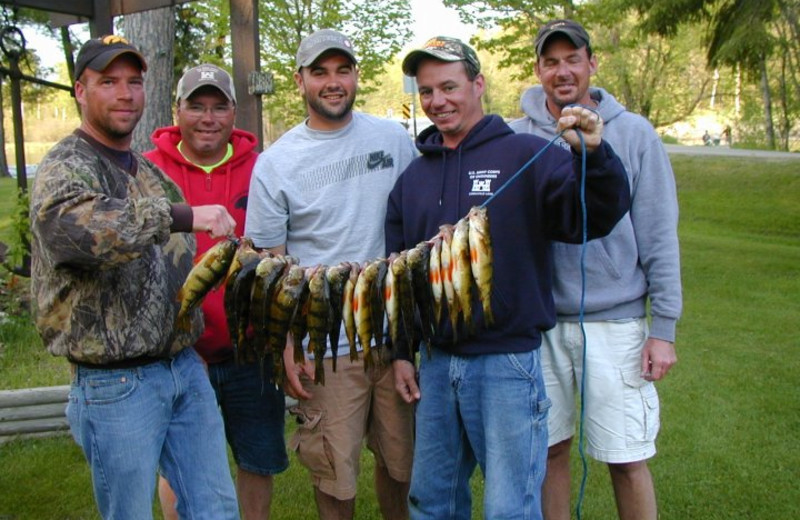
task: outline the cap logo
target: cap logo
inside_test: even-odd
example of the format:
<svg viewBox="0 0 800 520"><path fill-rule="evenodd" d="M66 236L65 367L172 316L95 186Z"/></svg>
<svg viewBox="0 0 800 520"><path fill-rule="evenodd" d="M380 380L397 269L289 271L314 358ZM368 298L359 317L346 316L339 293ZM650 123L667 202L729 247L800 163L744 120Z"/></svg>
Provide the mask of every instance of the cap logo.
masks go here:
<svg viewBox="0 0 800 520"><path fill-rule="evenodd" d="M106 45L110 45L114 44L119 43L127 45L130 45L129 41L121 36L115 35L107 35L100 40L102 44Z"/></svg>
<svg viewBox="0 0 800 520"><path fill-rule="evenodd" d="M437 38L432 38L426 42L424 47L428 49L442 49L450 53L460 56L464 55L462 47L457 43L452 41L444 40Z"/></svg>
<svg viewBox="0 0 800 520"><path fill-rule="evenodd" d="M216 81L215 75L215 71L201 71L200 76L200 80L205 80Z"/></svg>

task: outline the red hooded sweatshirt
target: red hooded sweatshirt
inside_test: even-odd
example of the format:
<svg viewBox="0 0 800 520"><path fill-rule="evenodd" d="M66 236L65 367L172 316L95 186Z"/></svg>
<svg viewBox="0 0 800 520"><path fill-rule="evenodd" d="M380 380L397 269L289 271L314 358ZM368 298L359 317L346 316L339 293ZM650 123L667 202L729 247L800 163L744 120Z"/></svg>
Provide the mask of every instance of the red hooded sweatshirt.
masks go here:
<svg viewBox="0 0 800 520"><path fill-rule="evenodd" d="M253 134L235 128L230 138L234 153L229 160L208 174L186 160L177 148L182 136L177 126L158 128L150 137L156 148L144 154L164 171L182 190L189 205L194 206L213 204L223 204L236 222L236 235L240 237L244 234L245 214L252 170L258 156L256 151L257 139ZM205 331L196 344L196 349L207 363L221 362L231 357L233 353L224 307L224 287L210 292L204 300L202 307L205 318ZM197 258L206 252L216 241L204 233L197 233Z"/></svg>

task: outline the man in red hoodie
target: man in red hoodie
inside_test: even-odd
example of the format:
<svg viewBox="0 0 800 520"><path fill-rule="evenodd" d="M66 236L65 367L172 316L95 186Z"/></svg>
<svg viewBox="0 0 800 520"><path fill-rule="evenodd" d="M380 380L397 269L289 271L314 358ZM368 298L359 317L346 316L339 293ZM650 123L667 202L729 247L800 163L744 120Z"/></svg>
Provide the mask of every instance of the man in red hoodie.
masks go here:
<svg viewBox="0 0 800 520"><path fill-rule="evenodd" d="M236 101L234 85L230 75L216 65L204 64L187 70L177 85L176 126L157 129L151 137L156 149L144 154L167 173L181 188L187 201L192 205L223 204L236 221L235 235L243 236L251 172L257 157L257 138L252 134L234 127ZM284 436L285 397L281 390L269 384L271 361L265 360L263 374L258 363L242 364L235 361L223 304L224 289L209 292L202 305L205 321L205 331L196 344L196 348L208 365L208 372L224 418L226 434L237 465L237 492L244 519L269 518L274 474L282 472L288 465ZM174 507L174 495L163 478L158 486L165 518L177 518ZM197 234L197 257L206 252L216 241L207 235Z"/></svg>

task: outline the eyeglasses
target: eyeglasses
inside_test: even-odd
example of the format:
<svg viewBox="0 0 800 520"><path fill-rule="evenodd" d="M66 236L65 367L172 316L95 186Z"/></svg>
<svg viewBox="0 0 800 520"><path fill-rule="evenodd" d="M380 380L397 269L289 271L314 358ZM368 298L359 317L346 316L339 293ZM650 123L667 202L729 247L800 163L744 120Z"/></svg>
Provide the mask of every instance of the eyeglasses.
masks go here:
<svg viewBox="0 0 800 520"><path fill-rule="evenodd" d="M228 117L235 108L230 104L221 104L208 107L204 105L192 103L183 105L181 109L188 117L195 119L202 118L206 112L210 112L212 116L217 119L223 119Z"/></svg>

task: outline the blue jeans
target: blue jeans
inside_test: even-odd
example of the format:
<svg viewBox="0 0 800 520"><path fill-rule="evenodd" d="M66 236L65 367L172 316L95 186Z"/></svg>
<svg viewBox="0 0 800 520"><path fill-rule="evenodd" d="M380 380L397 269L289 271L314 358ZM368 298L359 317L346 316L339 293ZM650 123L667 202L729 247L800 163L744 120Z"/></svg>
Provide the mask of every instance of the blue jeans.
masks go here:
<svg viewBox="0 0 800 520"><path fill-rule="evenodd" d="M460 357L434 348L431 359L422 354L419 371L421 396L416 413L416 440L409 502L412 519L471 519L471 498L469 482L477 463L484 474L484 517L488 519L541 519L541 489L546 467L547 445L547 411L550 405L545 393L538 350L515 354L501 354Z"/></svg>
<svg viewBox="0 0 800 520"><path fill-rule="evenodd" d="M95 498L103 518L126 519L151 519L156 481L155 474L158 467L170 482L178 498L177 509L182 518L203 519L239 519L238 506L228 463L222 421L213 392L201 360L193 348L187 348L171 360L151 363L140 367L124 369L104 369L77 367L70 392L67 413L72 435L83 450L91 469Z"/></svg>
<svg viewBox="0 0 800 520"><path fill-rule="evenodd" d="M230 360L208 365L209 377L222 413L227 439L238 467L259 475L274 475L285 470L289 463L284 435L285 417L285 397L283 391L270 382L272 370L271 356L267 356L263 363L263 372L259 363L240 364Z"/></svg>

